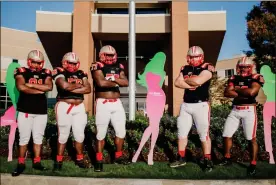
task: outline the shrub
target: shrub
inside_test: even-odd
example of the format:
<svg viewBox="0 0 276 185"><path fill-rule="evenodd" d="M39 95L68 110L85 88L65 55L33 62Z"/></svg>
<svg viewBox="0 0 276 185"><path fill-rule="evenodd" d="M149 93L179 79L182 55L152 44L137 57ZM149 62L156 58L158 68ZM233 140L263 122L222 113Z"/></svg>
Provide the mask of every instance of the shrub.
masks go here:
<svg viewBox="0 0 276 185"><path fill-rule="evenodd" d="M174 160L177 154L177 134L176 117L173 117L167 114L164 114L160 122L160 127L159 136L155 147L154 156L154 161L170 161ZM210 137L212 141L212 154L214 160L222 158L223 154L223 136L222 138L223 127L226 119L231 110L230 105L213 105L211 112L211 116ZM129 157L131 159L138 146L144 131L148 125L148 119L141 114L137 114L135 121L127 121L126 125L127 131L124 146L124 155ZM43 143L43 159L55 159L56 154L57 140L58 137L54 111L53 109L48 109L48 123L45 131L45 135ZM246 161L250 160L250 154L248 150L248 142L245 140L242 127L240 127L233 137L233 141L232 156L234 161ZM85 147L85 152L87 159L91 159L92 164L95 160L96 133L95 120L93 116L88 118L88 123L85 130L85 139L84 143ZM188 160L194 161L202 156L201 144L195 127L193 126L188 136L187 155ZM259 146L258 160L268 160L267 152L265 152L262 113L262 105L257 106L258 117L257 138ZM113 162L115 149L114 142L115 133L111 125L107 131L104 155L106 162ZM0 145L1 149L0 154L6 156L7 156L8 152L7 148L9 128L7 127L1 127L1 135L2 137ZM71 134L68 141L65 155L67 160L75 160L75 153L72 134ZM272 133L273 151L275 156L276 150L276 122L273 118L272 127ZM142 151L139 160L147 160L147 156L150 148L150 139L145 145ZM18 133L16 134L14 156L17 156L18 138L19 140Z"/></svg>

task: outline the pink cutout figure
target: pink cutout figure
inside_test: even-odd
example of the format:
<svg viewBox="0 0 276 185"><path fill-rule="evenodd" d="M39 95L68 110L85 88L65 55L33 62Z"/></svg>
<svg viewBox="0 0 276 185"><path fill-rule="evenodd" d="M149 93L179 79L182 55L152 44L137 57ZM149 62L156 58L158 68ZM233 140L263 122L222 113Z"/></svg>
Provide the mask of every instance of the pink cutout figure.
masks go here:
<svg viewBox="0 0 276 185"><path fill-rule="evenodd" d="M263 108L263 116L264 130L265 148L266 150L269 154L269 163L271 164L275 164L273 153L272 143L271 134L272 117L275 117L276 96L276 74L272 71L270 66L266 65L263 65L260 70L260 72L263 76L265 82L263 88L265 94L267 98Z"/></svg>
<svg viewBox="0 0 276 185"><path fill-rule="evenodd" d="M276 117L275 114L275 102L267 102L264 104L263 113L264 127L265 145L266 150L269 154L269 163L271 164L275 164L274 158L272 150L272 146L271 131L272 117Z"/></svg>
<svg viewBox="0 0 276 185"><path fill-rule="evenodd" d="M149 125L144 132L139 147L134 156L132 160L132 162L136 162L145 143L146 143L150 136L151 136L151 146L150 151L148 157L148 165L153 165L153 153L154 147L158 137L159 131L159 126L160 120L163 114L165 106L166 98L165 94L160 85L161 80L163 81L162 77L159 75L155 74L151 72L147 72L146 75L146 81L148 89L148 91L146 101L146 109L147 115L149 119Z"/></svg>
<svg viewBox="0 0 276 185"><path fill-rule="evenodd" d="M13 147L15 136L15 134L17 126L17 122L15 118L16 112L16 111L14 107L15 106L11 106L5 113L1 118L1 127L4 126L10 126L10 130L8 144L8 151L9 149L8 156L8 161L12 161L13 151Z"/></svg>

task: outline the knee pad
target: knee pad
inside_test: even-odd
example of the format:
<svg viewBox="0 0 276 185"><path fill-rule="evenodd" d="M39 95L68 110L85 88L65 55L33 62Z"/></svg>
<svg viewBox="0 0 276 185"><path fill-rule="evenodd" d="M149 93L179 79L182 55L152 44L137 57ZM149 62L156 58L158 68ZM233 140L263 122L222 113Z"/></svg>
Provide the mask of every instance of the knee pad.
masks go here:
<svg viewBox="0 0 276 185"><path fill-rule="evenodd" d="M105 139L106 135L106 132L102 131L97 131L97 135L96 136L97 140L101 141L101 140Z"/></svg>
<svg viewBox="0 0 276 185"><path fill-rule="evenodd" d="M126 129L125 128L123 129L117 130L116 133L116 137L121 138L125 138L126 134Z"/></svg>
<svg viewBox="0 0 276 185"><path fill-rule="evenodd" d="M19 145L22 146L27 145L29 142L30 138L26 137L20 137L19 141Z"/></svg>
<svg viewBox="0 0 276 185"><path fill-rule="evenodd" d="M35 135L34 134L33 139L34 144L42 144L43 138L43 136L41 135Z"/></svg>
<svg viewBox="0 0 276 185"><path fill-rule="evenodd" d="M204 134L205 135L199 134L200 140L201 142L205 142L209 140L210 139L209 136Z"/></svg>
<svg viewBox="0 0 276 185"><path fill-rule="evenodd" d="M85 138L84 133L82 133L80 134L76 135L78 136L74 135L75 142L76 140L78 143L82 143L84 140L84 136Z"/></svg>
<svg viewBox="0 0 276 185"><path fill-rule="evenodd" d="M69 135L63 134L60 133L58 139L59 143L62 144L66 143L68 139Z"/></svg>

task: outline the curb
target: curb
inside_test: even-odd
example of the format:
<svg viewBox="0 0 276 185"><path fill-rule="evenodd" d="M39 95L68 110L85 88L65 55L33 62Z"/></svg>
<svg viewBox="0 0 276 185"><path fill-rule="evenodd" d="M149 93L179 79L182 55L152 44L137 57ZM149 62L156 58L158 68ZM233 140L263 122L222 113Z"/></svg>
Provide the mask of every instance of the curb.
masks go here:
<svg viewBox="0 0 276 185"><path fill-rule="evenodd" d="M44 176L26 175L21 175L17 177L13 177L9 174L5 174L1 173L1 185L91 185L89 184L98 185L275 185L275 179L249 180L178 180L156 179L123 179L101 178L93 178L71 177Z"/></svg>

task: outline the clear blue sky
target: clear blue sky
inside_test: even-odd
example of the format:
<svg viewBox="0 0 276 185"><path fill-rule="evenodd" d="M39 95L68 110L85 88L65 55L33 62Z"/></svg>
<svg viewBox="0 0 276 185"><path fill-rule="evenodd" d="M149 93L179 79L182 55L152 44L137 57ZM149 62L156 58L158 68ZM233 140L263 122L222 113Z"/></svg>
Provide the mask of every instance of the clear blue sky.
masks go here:
<svg viewBox="0 0 276 185"><path fill-rule="evenodd" d="M242 54L242 51L249 49L248 43L246 37L246 22L245 18L247 13L251 10L253 6L260 3L256 1L236 2L238 1L228 2L221 2L189 2L189 11L208 11L225 10L227 18L227 29L219 57L219 60L222 59L230 58L234 55ZM35 23L36 18L35 15L36 10L51 11L68 12L72 12L73 8L73 2L1 2L1 26L27 31L34 32L36 28Z"/></svg>

